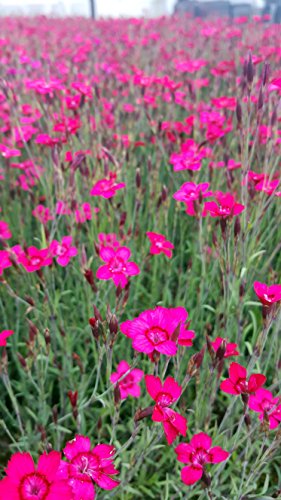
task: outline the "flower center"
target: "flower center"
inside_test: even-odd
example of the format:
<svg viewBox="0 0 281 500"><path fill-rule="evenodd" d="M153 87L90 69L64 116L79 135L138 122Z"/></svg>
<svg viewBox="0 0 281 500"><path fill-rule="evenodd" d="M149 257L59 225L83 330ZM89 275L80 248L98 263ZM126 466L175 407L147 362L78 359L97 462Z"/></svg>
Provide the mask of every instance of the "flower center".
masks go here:
<svg viewBox="0 0 281 500"><path fill-rule="evenodd" d="M126 267L124 261L124 260L119 257L114 257L110 262L109 267L109 271L112 273L123 273L126 271Z"/></svg>
<svg viewBox="0 0 281 500"><path fill-rule="evenodd" d="M63 256L66 252L67 249L62 245L58 245L57 250L56 252L58 256Z"/></svg>
<svg viewBox="0 0 281 500"><path fill-rule="evenodd" d="M31 264L34 266L36 266L40 264L41 262L41 258L37 257L32 257L30 260Z"/></svg>
<svg viewBox="0 0 281 500"><path fill-rule="evenodd" d="M50 487L49 483L44 476L37 472L35 472L24 476L20 484L19 492L21 500L45 500L48 495Z"/></svg>
<svg viewBox="0 0 281 500"><path fill-rule="evenodd" d="M208 453L204 449L200 448L198 450L197 448L193 455L193 461L192 459L193 464L203 466L206 461L208 457Z"/></svg>
<svg viewBox="0 0 281 500"><path fill-rule="evenodd" d="M91 479L97 472L100 463L97 456L90 452L83 452L85 453L80 453L74 457L69 467L69 474L73 477L82 481L91 481Z"/></svg>
<svg viewBox="0 0 281 500"><path fill-rule="evenodd" d="M132 375L130 374L129 374L120 382L120 386L124 388L128 388L133 386L134 384L134 379Z"/></svg>
<svg viewBox="0 0 281 500"><path fill-rule="evenodd" d="M155 402L161 406L165 407L170 405L173 401L173 400L170 394L166 393L159 393L157 397L157 401Z"/></svg>
<svg viewBox="0 0 281 500"><path fill-rule="evenodd" d="M147 338L155 345L161 344L162 343L169 339L169 335L166 330L165 330L158 326L157 326L150 328L146 333Z"/></svg>

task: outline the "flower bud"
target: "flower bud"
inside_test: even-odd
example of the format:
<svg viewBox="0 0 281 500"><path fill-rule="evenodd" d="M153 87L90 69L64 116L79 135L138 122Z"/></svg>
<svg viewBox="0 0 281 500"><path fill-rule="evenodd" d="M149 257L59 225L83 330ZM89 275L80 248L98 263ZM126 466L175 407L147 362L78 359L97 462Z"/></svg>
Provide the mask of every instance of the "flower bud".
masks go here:
<svg viewBox="0 0 281 500"><path fill-rule="evenodd" d="M237 101L236 108L236 115L238 124L241 125L242 123L242 109L241 105L239 101Z"/></svg>
<svg viewBox="0 0 281 500"><path fill-rule="evenodd" d="M136 187L139 188L141 187L141 179L140 170L138 167L136 170L135 183L136 181Z"/></svg>
<svg viewBox="0 0 281 500"><path fill-rule="evenodd" d="M254 68L252 58L252 56L250 52L249 55L247 65L247 80L249 84L252 84L254 77Z"/></svg>
<svg viewBox="0 0 281 500"><path fill-rule="evenodd" d="M120 403L121 399L121 394L119 384L118 382L114 388L114 403L115 407L118 407Z"/></svg>
<svg viewBox="0 0 281 500"><path fill-rule="evenodd" d="M147 417L152 415L154 408L154 406L150 406L144 409L143 410L139 408L136 412L134 417L134 421L137 422Z"/></svg>

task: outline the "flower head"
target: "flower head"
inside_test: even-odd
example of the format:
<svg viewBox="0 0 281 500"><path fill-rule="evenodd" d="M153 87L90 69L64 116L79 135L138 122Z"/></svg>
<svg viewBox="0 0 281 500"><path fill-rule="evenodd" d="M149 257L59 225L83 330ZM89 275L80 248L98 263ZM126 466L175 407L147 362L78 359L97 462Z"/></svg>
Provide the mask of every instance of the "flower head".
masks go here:
<svg viewBox="0 0 281 500"><path fill-rule="evenodd" d="M189 443L180 443L175 449L177 456L177 460L188 465L181 470L181 478L184 483L188 485L191 485L200 480L202 477L207 463L219 463L224 461L229 457L229 453L218 446L212 448L212 438L205 433L201 432L193 436Z"/></svg>
<svg viewBox="0 0 281 500"><path fill-rule="evenodd" d="M29 247L25 251L19 246L21 245L17 245L11 248L17 258L17 262L25 268L27 272L34 272L39 270L43 267L52 265L52 258L49 248L39 249L33 246Z"/></svg>
<svg viewBox="0 0 281 500"><path fill-rule="evenodd" d="M116 183L117 174L110 171L109 178L105 178L98 181L92 188L90 192L91 197L92 196L100 196L104 198L111 198L116 195L116 192L121 189L125 187L127 185L124 183Z"/></svg>
<svg viewBox="0 0 281 500"><path fill-rule="evenodd" d="M12 263L9 257L9 252L5 250L0 250L0 277L3 273L4 269L8 268L12 266Z"/></svg>
<svg viewBox="0 0 281 500"><path fill-rule="evenodd" d="M163 253L169 258L173 257L172 256L172 250L174 249L174 245L169 241L168 241L164 235L158 233L150 232L146 232L146 234L149 239L151 243L150 252L152 255L156 255L162 253Z"/></svg>
<svg viewBox="0 0 281 500"><path fill-rule="evenodd" d="M116 287L120 285L122 289L127 285L129 276L139 275L140 271L139 267L133 262L128 262L130 257L131 253L130 249L126 247L120 247L116 249L110 247L106 247L102 246L100 250L99 256L106 264L98 268L96 275L98 279L107 280L112 279Z"/></svg>
<svg viewBox="0 0 281 500"><path fill-rule="evenodd" d="M56 259L58 264L63 267L67 266L71 258L77 255L78 251L76 247L72 246L72 236L64 236L61 243L60 244L57 240L53 240L50 245L50 252L52 256L57 258Z"/></svg>
<svg viewBox="0 0 281 500"><path fill-rule="evenodd" d="M166 438L169 445L173 443L173 442L179 434L185 436L187 428L187 420L181 415L172 410L170 406L178 400L182 392L182 388L172 377L168 377L162 385L160 378L152 375L146 375L145 380L148 393L156 403L153 410L152 416L152 420L158 422L162 422Z"/></svg>
<svg viewBox="0 0 281 500"><path fill-rule="evenodd" d="M101 488L106 490L110 490L118 486L120 483L111 477L119 473L113 465L114 453L114 447L106 444L100 444L91 449L91 441L88 437L81 435L77 435L74 439L68 442L63 452L68 462L61 461L60 473L60 477L67 480L72 489L75 500L91 500L95 498L95 495L94 482Z"/></svg>
<svg viewBox="0 0 281 500"><path fill-rule="evenodd" d="M254 374L250 375L249 380L247 380L247 372L246 368L242 366L235 362L231 362L229 369L229 378L220 383L220 388L223 392L234 395L245 394L252 394L256 392L266 381L266 377L262 374Z"/></svg>
<svg viewBox="0 0 281 500"><path fill-rule="evenodd" d="M60 478L58 474L61 459L61 455L58 451L53 451L48 454L43 453L39 458L37 467L35 465L31 456L29 453L15 453L10 460L5 471L7 476L0 482L0 500L12 499L17 500L55 500L59 498L66 500L72 500L73 496L71 488L65 480Z"/></svg>
<svg viewBox="0 0 281 500"><path fill-rule="evenodd" d="M251 410L260 414L258 418L262 421L264 420L266 415L267 415L269 422L269 429L275 429L280 424L281 420L281 402L280 397L274 397L270 391L263 388L259 388L255 394L250 396L249 400L248 405Z"/></svg>
<svg viewBox="0 0 281 500"><path fill-rule="evenodd" d="M224 356L222 357L227 358L233 356L238 356L239 354L239 352L237 350L237 344L235 343L230 343L226 341L227 340L220 337L217 337L211 344L215 352L219 351L217 350L222 346L223 340L225 343L225 349Z"/></svg>
<svg viewBox="0 0 281 500"><path fill-rule="evenodd" d="M121 396L121 399L126 399L129 395L138 398L140 397L141 393L139 384L143 377L145 373L141 370L136 368L134 369L130 369L130 365L124 360L119 363L117 367L117 371L112 373L110 377L110 381L114 384L118 382L119 387ZM125 372L129 372L125 377L124 376Z"/></svg>
<svg viewBox="0 0 281 500"><path fill-rule="evenodd" d="M204 207L204 214L209 213L211 217L229 218L238 215L245 209L244 205L240 204L235 201L235 197L230 193L215 192L216 201L205 202Z"/></svg>
<svg viewBox="0 0 281 500"><path fill-rule="evenodd" d="M274 284L269 286L263 283L257 281L255 282L254 283L254 290L257 296L264 306L272 306L273 304L281 301L281 284Z"/></svg>
<svg viewBox="0 0 281 500"><path fill-rule="evenodd" d="M120 326L121 332L132 339L132 347L138 351L151 355L155 352L169 356L175 355L177 351L176 339L180 345L192 346L192 340L195 335L194 331L187 330L184 324L186 322L188 315L187 311L182 307L170 308L166 308L159 306L154 309L142 312L137 318L123 322ZM175 339L174 337L175 331L177 334Z"/></svg>
<svg viewBox="0 0 281 500"><path fill-rule="evenodd" d="M0 220L0 240L3 239L10 239L12 236L12 234L9 228L9 224L4 221Z"/></svg>

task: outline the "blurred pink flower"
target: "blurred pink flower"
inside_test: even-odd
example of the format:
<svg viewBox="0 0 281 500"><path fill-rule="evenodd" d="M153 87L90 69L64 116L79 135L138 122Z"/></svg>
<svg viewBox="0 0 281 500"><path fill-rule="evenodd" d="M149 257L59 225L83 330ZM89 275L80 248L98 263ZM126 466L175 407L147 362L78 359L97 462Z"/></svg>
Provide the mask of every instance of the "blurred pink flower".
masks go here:
<svg viewBox="0 0 281 500"><path fill-rule="evenodd" d="M129 365L124 359L117 365L117 372L113 372L110 377L110 381L114 384L118 382L118 384L120 391L121 399L126 399L129 395L134 397L139 398L141 394L139 383L145 374L142 370L135 368L131 370ZM119 383L118 381L128 371L130 371Z"/></svg>
<svg viewBox="0 0 281 500"><path fill-rule="evenodd" d="M116 287L120 285L122 289L127 285L128 281L128 277L138 275L140 272L140 270L136 263L132 262L128 262L132 251L127 247L120 247L116 249L116 250L110 247L101 247L99 255L100 257L106 264L98 268L96 275L97 279L106 280L112 279Z"/></svg>
<svg viewBox="0 0 281 500"><path fill-rule="evenodd" d="M172 256L172 250L174 249L174 245L169 241L168 241L164 235L158 233L152 232L146 232L146 234L149 239L151 243L150 252L153 255L163 253L169 258L173 257Z"/></svg>

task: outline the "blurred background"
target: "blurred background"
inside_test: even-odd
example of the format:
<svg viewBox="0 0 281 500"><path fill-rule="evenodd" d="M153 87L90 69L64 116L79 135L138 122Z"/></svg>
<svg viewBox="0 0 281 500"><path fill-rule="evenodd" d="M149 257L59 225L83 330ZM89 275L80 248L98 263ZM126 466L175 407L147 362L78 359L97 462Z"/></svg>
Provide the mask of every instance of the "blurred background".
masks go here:
<svg viewBox="0 0 281 500"><path fill-rule="evenodd" d="M281 0L0 0L0 15L5 16L35 15L62 16L82 16L99 18L104 17L139 17L143 16L154 17L176 13L187 12L199 17L205 17L205 15L214 14L231 17L248 16L256 14L269 14L273 22L281 22Z"/></svg>
<svg viewBox="0 0 281 500"><path fill-rule="evenodd" d="M174 8L175 0L0 0L0 15L36 15L40 14L60 16L75 15L90 16L92 7L93 3L96 17L117 17L122 16L126 17L153 16L157 16L172 13Z"/></svg>

